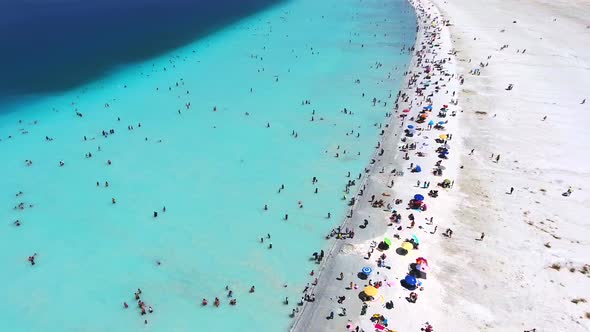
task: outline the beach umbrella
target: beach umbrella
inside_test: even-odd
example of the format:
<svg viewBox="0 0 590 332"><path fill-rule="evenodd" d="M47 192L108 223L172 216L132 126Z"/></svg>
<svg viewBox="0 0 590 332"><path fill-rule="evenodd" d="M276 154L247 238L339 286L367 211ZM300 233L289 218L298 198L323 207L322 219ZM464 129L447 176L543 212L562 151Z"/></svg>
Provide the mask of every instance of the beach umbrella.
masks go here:
<svg viewBox="0 0 590 332"><path fill-rule="evenodd" d="M439 138L443 140L445 140L449 137L445 134L441 134L440 136L439 134Z"/></svg>
<svg viewBox="0 0 590 332"><path fill-rule="evenodd" d="M376 330L380 331L384 331L386 327L385 326L378 323L377 322L374 326Z"/></svg>
<svg viewBox="0 0 590 332"><path fill-rule="evenodd" d="M424 258L422 257L418 257L416 260L416 264L427 265L428 265L428 261Z"/></svg>
<svg viewBox="0 0 590 332"><path fill-rule="evenodd" d="M412 129L414 129L414 126L412 125L408 125L407 128Z"/></svg>
<svg viewBox="0 0 590 332"><path fill-rule="evenodd" d="M432 120L431 119L428 123L429 127L430 126L434 125L435 122Z"/></svg>
<svg viewBox="0 0 590 332"><path fill-rule="evenodd" d="M419 115L421 116L420 117L424 119L428 117L428 114L427 113L423 113Z"/></svg>
<svg viewBox="0 0 590 332"><path fill-rule="evenodd" d="M367 296L374 297L378 294L378 289L372 286L368 286L364 288L364 292Z"/></svg>
<svg viewBox="0 0 590 332"><path fill-rule="evenodd" d="M370 267L363 267L361 271L362 271L363 274L368 275L372 273L372 268Z"/></svg>
<svg viewBox="0 0 590 332"><path fill-rule="evenodd" d="M384 238L383 242L389 246L393 245L392 244L392 243L391 239L387 238Z"/></svg>
<svg viewBox="0 0 590 332"><path fill-rule="evenodd" d="M411 111L408 109L404 109L403 111L404 113L408 113Z"/></svg>
<svg viewBox="0 0 590 332"><path fill-rule="evenodd" d="M402 248L407 251L409 251L413 250L414 247L412 243L408 242L404 242L403 244L402 242L401 248Z"/></svg>
<svg viewBox="0 0 590 332"><path fill-rule="evenodd" d="M443 182L447 184L450 184L451 182L451 180L449 179L445 179Z"/></svg>
<svg viewBox="0 0 590 332"><path fill-rule="evenodd" d="M411 275L407 275L404 279L404 281L407 285L411 287L415 287L417 283L417 279L413 276Z"/></svg>
<svg viewBox="0 0 590 332"><path fill-rule="evenodd" d="M425 110L432 110L432 105L427 105L429 106L424 107Z"/></svg>
<svg viewBox="0 0 590 332"><path fill-rule="evenodd" d="M444 125L445 123L445 121L439 121L438 124L440 125Z"/></svg>
<svg viewBox="0 0 590 332"><path fill-rule="evenodd" d="M414 194L414 200L421 201L425 200L424 199L424 196L420 194L416 194L415 196Z"/></svg>
<svg viewBox="0 0 590 332"><path fill-rule="evenodd" d="M412 234L412 238L416 244L419 244L420 243L418 237L416 235Z"/></svg>
<svg viewBox="0 0 590 332"><path fill-rule="evenodd" d="M414 171L418 173L421 172L421 167L418 165L417 165L414 170Z"/></svg>

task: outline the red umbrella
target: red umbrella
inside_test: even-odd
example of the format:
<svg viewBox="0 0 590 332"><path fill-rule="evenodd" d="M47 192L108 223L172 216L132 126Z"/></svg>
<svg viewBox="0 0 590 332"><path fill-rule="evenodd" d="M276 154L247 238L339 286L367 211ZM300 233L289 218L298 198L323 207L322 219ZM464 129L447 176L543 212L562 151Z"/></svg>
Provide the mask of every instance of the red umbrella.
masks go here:
<svg viewBox="0 0 590 332"><path fill-rule="evenodd" d="M416 260L416 264L420 264L428 266L428 262L425 258L421 257L418 257Z"/></svg>
<svg viewBox="0 0 590 332"><path fill-rule="evenodd" d="M403 111L404 113L408 113L411 111L408 109L404 109Z"/></svg>

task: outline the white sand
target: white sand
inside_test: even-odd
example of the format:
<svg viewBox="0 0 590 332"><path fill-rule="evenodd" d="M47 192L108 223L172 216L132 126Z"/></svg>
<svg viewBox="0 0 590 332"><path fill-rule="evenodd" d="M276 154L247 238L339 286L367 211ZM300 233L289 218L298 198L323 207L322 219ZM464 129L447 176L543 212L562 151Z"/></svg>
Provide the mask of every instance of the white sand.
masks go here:
<svg viewBox="0 0 590 332"><path fill-rule="evenodd" d="M295 331L344 331L348 319L368 331L374 330L368 318L375 313L383 313L389 320L389 327L398 331L419 331L427 320L434 326L434 331L522 331L535 328L539 331L590 331L590 303L572 303L574 299L590 299L588 254L590 203L587 187L590 183L588 159L590 105L590 3L578 1L559 2L501 0L479 1L468 0L434 1L417 0L417 7L422 8L420 37L427 31L439 33L438 46L422 56L430 61L450 57L443 70L456 79L440 81L441 89L433 98L434 111L427 121L435 118L437 109L452 100L452 90L457 92L458 106L450 105L449 114L456 109L458 117L450 117L445 133L452 133L451 153L442 179L429 173L438 158L431 150L439 146L433 140L441 131L426 131L409 142L429 142L427 157L418 157L410 150L410 161L402 160L403 154L396 153L399 140L396 130L390 130L382 143L387 150L373 167L365 191L346 225L355 227L356 239L337 242L336 253L323 268L319 285L313 292L317 299L295 319ZM431 190L444 178L455 179L455 186L435 199L427 197L428 211L416 214L416 227L410 231L405 204L416 192L425 195L429 190L415 188L417 180L431 182ZM355 276L365 264L376 269L370 278L374 281L386 279L392 284L379 289L384 300L393 300L396 308L387 310L381 297L371 303L366 316L359 317L361 302L357 296L365 284ZM432 269L415 305L403 299L410 293L398 284L415 258L421 256L428 258ZM386 225L388 212L372 208L367 201L372 193L384 199L401 198L405 202L397 207L403 216L401 233ZM376 268L377 250L369 260L363 260L372 239L381 240L385 234L394 240L394 248L386 251L391 269ZM420 250L399 257L393 250L402 242L392 237L397 233L403 239L415 233L422 240ZM410 95L413 102L411 115L415 115L425 98ZM409 162L418 163L425 169L422 173L408 173ZM404 168L405 177L391 177L389 170ZM357 226L364 219L371 220L368 229L360 230ZM441 235L449 226L454 232L451 240ZM351 280L360 285L358 290L345 290ZM486 62L479 76L468 73ZM454 25L442 28L440 14ZM570 198L561 195L571 185L574 191ZM338 317L342 305L347 308L348 317ZM343 305L336 304L337 295L347 296ZM324 319L331 311L337 315L332 321ZM424 219L434 217L434 225L426 225ZM391 179L396 180L393 190L386 186ZM344 281L335 280L341 271L345 274ZM459 86L458 75L464 75L465 83ZM436 224L439 231L434 235L428 234ZM482 231L486 234L484 241L476 241ZM489 157L502 155L498 164ZM417 73L415 58L410 71ZM504 89L511 83L515 86L510 92ZM437 72L432 82L444 76ZM559 264L560 270L549 268L553 264ZM408 106L400 102L400 111ZM446 54L454 49L457 56ZM425 80L423 72L417 83ZM584 98L589 98L585 105L580 104ZM514 187L513 195L505 193ZM432 84L425 95L435 88ZM417 50L424 40L418 40ZM400 121L393 119L395 128Z"/></svg>

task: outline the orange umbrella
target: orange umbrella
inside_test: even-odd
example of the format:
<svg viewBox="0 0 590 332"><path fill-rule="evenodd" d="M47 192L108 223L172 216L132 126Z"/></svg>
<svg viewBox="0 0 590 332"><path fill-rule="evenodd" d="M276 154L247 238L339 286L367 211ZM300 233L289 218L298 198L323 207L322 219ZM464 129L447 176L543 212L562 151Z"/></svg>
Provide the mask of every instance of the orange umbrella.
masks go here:
<svg viewBox="0 0 590 332"><path fill-rule="evenodd" d="M416 260L416 264L427 265L428 267L428 262L425 258L421 257L418 257Z"/></svg>

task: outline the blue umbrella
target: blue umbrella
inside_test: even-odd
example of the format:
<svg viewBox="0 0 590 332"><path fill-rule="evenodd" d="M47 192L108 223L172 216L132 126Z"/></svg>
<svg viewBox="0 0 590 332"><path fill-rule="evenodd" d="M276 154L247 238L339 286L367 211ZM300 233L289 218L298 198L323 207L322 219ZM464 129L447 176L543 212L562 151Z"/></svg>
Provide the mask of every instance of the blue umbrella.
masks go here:
<svg viewBox="0 0 590 332"><path fill-rule="evenodd" d="M413 129L415 127L413 125L409 125L407 126L409 129Z"/></svg>
<svg viewBox="0 0 590 332"><path fill-rule="evenodd" d="M408 275L404 278L404 282L409 286L412 287L416 287L417 281L417 280L414 276L410 275Z"/></svg>
<svg viewBox="0 0 590 332"><path fill-rule="evenodd" d="M430 120L428 124L429 125L431 126L434 125L434 121L432 120Z"/></svg>
<svg viewBox="0 0 590 332"><path fill-rule="evenodd" d="M421 172L421 167L418 165L417 165L414 170L416 171L414 172Z"/></svg>
<svg viewBox="0 0 590 332"><path fill-rule="evenodd" d="M420 194L417 194L414 196L414 200L421 201L423 201L424 200L424 196Z"/></svg>
<svg viewBox="0 0 590 332"><path fill-rule="evenodd" d="M443 125L446 123L443 121L439 121L438 123L439 125Z"/></svg>
<svg viewBox="0 0 590 332"><path fill-rule="evenodd" d="M370 267L363 267L362 269L362 273L366 275L368 275L372 273L372 268Z"/></svg>
<svg viewBox="0 0 590 332"><path fill-rule="evenodd" d="M425 110L432 110L432 105L427 105L429 106L424 107Z"/></svg>

